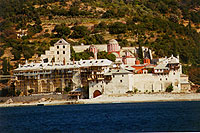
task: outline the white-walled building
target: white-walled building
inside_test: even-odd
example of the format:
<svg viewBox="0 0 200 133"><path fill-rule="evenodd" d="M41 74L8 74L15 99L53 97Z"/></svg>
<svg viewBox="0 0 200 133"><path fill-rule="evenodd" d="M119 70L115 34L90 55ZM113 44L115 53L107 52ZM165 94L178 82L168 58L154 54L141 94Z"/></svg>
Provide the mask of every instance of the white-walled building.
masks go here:
<svg viewBox="0 0 200 133"><path fill-rule="evenodd" d="M89 98L94 98L102 94L107 94L105 95L114 94L126 94L127 91L132 91L133 83L132 85L133 77L133 73L130 72L125 70L119 69L112 69L114 70L110 70L104 74L104 80L94 80L89 82Z"/></svg>
<svg viewBox="0 0 200 133"><path fill-rule="evenodd" d="M55 43L53 47L51 45L50 50L46 50L44 55L41 55L42 60L46 60L46 62L64 63L69 62L70 62L70 56L71 58L70 49L70 44L63 39L60 39L59 41Z"/></svg>
<svg viewBox="0 0 200 133"><path fill-rule="evenodd" d="M179 57L172 56L168 58L164 58L155 65L150 64L150 59L144 58L144 64L133 63L134 61L139 62L133 56L129 50L126 50L125 63L121 62L124 59L120 57L116 58L118 59L115 63L107 59L97 59L97 58L90 60L70 61L70 44L63 39L62 39L55 43L53 47L50 47L50 50L45 51L45 55L41 55L42 61L39 63L27 63L14 70L15 81L16 85L16 89L23 91L25 95L29 89L33 89L35 93L54 92L57 88L61 88L63 92L65 87L69 87L73 89L80 87L89 87L89 98L93 98L102 94L110 95L111 94L125 94L129 91L133 91L136 89L140 92L164 92L169 85L173 85L173 92L177 92L188 91L190 87L187 76L182 74L182 67L179 61ZM110 52L114 52L120 56L118 44L115 40L111 40L108 48ZM88 47L90 52L94 52L97 57L98 48L95 44ZM111 48L113 47L117 49Z"/></svg>

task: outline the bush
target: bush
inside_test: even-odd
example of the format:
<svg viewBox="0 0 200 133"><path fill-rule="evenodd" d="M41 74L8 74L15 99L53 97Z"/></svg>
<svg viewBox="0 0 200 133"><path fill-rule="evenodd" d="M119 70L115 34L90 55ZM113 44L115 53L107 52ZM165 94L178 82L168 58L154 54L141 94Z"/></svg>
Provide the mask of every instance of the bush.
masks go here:
<svg viewBox="0 0 200 133"><path fill-rule="evenodd" d="M16 96L19 96L21 93L21 91L19 90L16 91Z"/></svg>
<svg viewBox="0 0 200 133"><path fill-rule="evenodd" d="M133 91L130 91L130 90L125 93L129 94L133 94Z"/></svg>
<svg viewBox="0 0 200 133"><path fill-rule="evenodd" d="M172 84L170 85L166 88L166 92L172 92L173 91L173 87Z"/></svg>
<svg viewBox="0 0 200 133"><path fill-rule="evenodd" d="M136 88L134 88L134 93L137 93L138 91L138 89Z"/></svg>
<svg viewBox="0 0 200 133"><path fill-rule="evenodd" d="M127 28L126 24L124 24L120 22L116 22L110 25L109 26L109 30L110 34L117 34L126 33L127 29Z"/></svg>
<svg viewBox="0 0 200 133"><path fill-rule="evenodd" d="M56 88L56 91L54 92L62 92L62 88Z"/></svg>
<svg viewBox="0 0 200 133"><path fill-rule="evenodd" d="M200 88L196 90L196 93L200 93Z"/></svg>
<svg viewBox="0 0 200 133"><path fill-rule="evenodd" d="M34 90L32 89L28 90L29 93L32 94Z"/></svg>
<svg viewBox="0 0 200 133"><path fill-rule="evenodd" d="M63 23L59 25L56 25L52 31L53 32L57 32L57 37L62 37L63 35L68 36L71 32L69 27L68 27Z"/></svg>
<svg viewBox="0 0 200 133"><path fill-rule="evenodd" d="M70 87L65 87L64 90L66 92L68 92L72 90Z"/></svg>
<svg viewBox="0 0 200 133"><path fill-rule="evenodd" d="M70 37L73 38L78 39L76 38L81 38L90 34L90 31L86 28L88 27L82 26L76 26L74 27L70 28L73 30L74 30L71 35Z"/></svg>

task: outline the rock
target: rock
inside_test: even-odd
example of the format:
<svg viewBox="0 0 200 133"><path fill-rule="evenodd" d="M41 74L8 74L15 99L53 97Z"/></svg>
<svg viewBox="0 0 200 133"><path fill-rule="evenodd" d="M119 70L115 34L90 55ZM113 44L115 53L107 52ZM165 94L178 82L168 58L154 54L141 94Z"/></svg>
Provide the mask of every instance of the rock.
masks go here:
<svg viewBox="0 0 200 133"><path fill-rule="evenodd" d="M45 102L46 100L46 98L42 98L37 102Z"/></svg>
<svg viewBox="0 0 200 133"><path fill-rule="evenodd" d="M9 99L4 103L7 104L13 103L13 100L11 98Z"/></svg>

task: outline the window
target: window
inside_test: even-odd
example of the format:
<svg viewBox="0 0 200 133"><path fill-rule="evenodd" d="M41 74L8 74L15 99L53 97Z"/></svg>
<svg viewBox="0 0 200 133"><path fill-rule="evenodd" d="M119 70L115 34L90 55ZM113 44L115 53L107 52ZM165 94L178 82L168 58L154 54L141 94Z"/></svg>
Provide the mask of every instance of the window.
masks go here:
<svg viewBox="0 0 200 133"><path fill-rule="evenodd" d="M122 83L122 80L119 81Z"/></svg>
<svg viewBox="0 0 200 133"><path fill-rule="evenodd" d="M59 51L57 51L57 54L59 54Z"/></svg>
<svg viewBox="0 0 200 133"><path fill-rule="evenodd" d="M63 51L63 54L65 54L65 51Z"/></svg>
<svg viewBox="0 0 200 133"><path fill-rule="evenodd" d="M115 76L116 75L113 75L113 79Z"/></svg>
<svg viewBox="0 0 200 133"><path fill-rule="evenodd" d="M59 49L59 46L57 46L57 49Z"/></svg>
<svg viewBox="0 0 200 133"><path fill-rule="evenodd" d="M124 75L121 76L124 77Z"/></svg>
<svg viewBox="0 0 200 133"><path fill-rule="evenodd" d="M167 78L166 79L167 81Z"/></svg>
<svg viewBox="0 0 200 133"><path fill-rule="evenodd" d="M160 80L161 81L162 81L161 77Z"/></svg>
<svg viewBox="0 0 200 133"><path fill-rule="evenodd" d="M64 48L65 48L64 44L63 47Z"/></svg>

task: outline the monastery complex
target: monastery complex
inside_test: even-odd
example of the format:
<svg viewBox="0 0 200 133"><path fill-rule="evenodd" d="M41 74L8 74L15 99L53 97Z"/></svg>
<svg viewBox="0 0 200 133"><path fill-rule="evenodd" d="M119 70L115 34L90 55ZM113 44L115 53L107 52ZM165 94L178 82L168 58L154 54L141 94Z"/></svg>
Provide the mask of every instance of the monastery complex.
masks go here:
<svg viewBox="0 0 200 133"><path fill-rule="evenodd" d="M188 76L182 74L182 67L179 61L179 57L174 57L174 56L157 59L153 59L151 50L146 47L142 47L142 49L144 60L142 65L136 56L138 53L138 47L120 47L117 41L113 39L107 44L99 45L87 45L73 46L74 51L78 53L87 50L94 53L94 57L87 60L73 61L70 60L70 44L63 39L61 39L40 57L41 61L33 62L27 62L23 65L21 65L16 69L14 71L15 80L14 80L16 88L21 91L26 95L28 94L28 90L33 89L33 93L44 93L55 92L57 88L61 88L63 92L65 88L70 88L73 90L70 92L81 91L81 98L94 98L100 95L105 94L109 95L112 94L125 94L128 92L138 92L142 93L159 92L165 92L167 87L171 85L173 86L173 92L185 92L190 91L190 84L188 81ZM117 57L115 63L107 59L98 59L97 53L101 51L105 51L113 54Z"/></svg>

